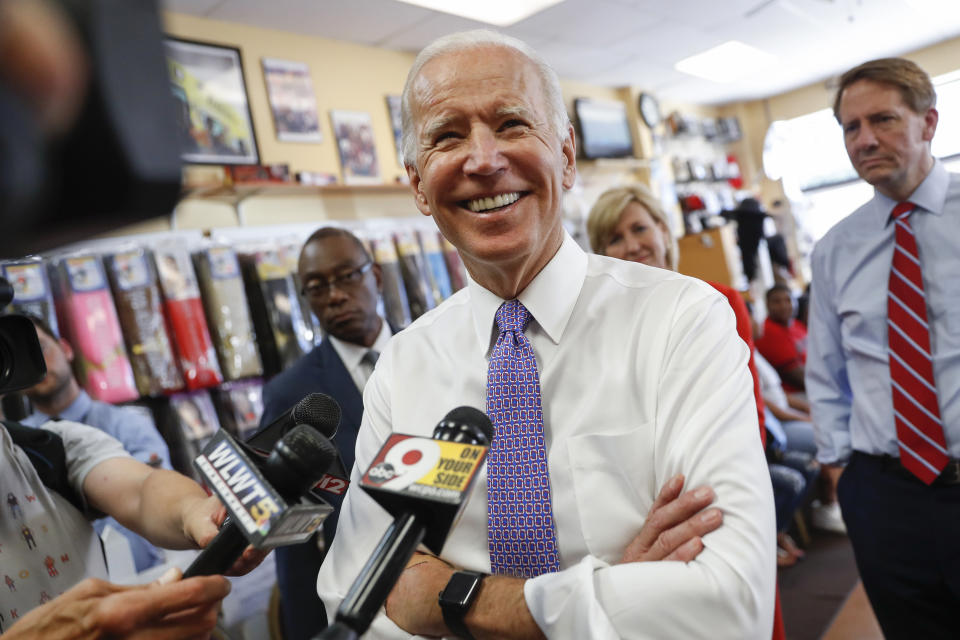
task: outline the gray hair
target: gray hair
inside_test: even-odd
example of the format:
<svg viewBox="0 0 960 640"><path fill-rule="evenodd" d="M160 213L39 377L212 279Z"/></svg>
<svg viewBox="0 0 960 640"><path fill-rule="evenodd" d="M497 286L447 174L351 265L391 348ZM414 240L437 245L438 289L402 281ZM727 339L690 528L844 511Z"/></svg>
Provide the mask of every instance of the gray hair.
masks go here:
<svg viewBox="0 0 960 640"><path fill-rule="evenodd" d="M425 64L439 56L461 51L490 46L511 49L526 57L532 62L541 81L548 110L548 122L561 141L565 138L570 121L566 109L557 74L537 52L521 40L488 29L479 29L450 34L437 39L420 51L415 59L406 79L401 101L402 137L402 154L405 165L416 166L417 141L413 123L411 100L414 82Z"/></svg>

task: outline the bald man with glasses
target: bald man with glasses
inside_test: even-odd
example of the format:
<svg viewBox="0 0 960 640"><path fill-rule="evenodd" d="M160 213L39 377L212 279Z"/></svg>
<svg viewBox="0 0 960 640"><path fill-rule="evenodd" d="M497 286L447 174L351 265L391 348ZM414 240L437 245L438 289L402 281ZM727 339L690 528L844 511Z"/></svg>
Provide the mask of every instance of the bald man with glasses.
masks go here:
<svg viewBox="0 0 960 640"><path fill-rule="evenodd" d="M362 391L380 352L392 335L391 326L376 312L382 287L381 272L361 242L345 228L325 227L314 232L302 247L297 269L304 294L325 334L321 344L271 380L264 389L264 410L261 426L267 425L308 394L318 392L330 395L341 405L342 417L335 442L347 470L354 465L354 446L363 411ZM319 567L335 533L341 497L330 496L336 511L324 522L323 539L276 550L277 569L285 640L309 639L327 625L327 617L316 591L316 579Z"/></svg>

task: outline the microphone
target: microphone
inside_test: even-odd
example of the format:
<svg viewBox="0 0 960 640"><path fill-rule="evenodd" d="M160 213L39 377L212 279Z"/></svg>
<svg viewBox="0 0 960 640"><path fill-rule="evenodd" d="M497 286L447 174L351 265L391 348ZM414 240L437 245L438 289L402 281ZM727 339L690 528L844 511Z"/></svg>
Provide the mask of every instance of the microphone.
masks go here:
<svg viewBox="0 0 960 640"><path fill-rule="evenodd" d="M316 483L336 457L336 449L328 439L311 425L297 425L277 441L259 471L227 433L221 430L196 461L196 465L222 501L227 505L232 517L225 520L218 534L198 555L184 573L184 577L221 574L229 569L249 543L259 547L297 542L313 533L332 508L324 503L321 508L313 507L287 506L296 501Z"/></svg>
<svg viewBox="0 0 960 640"><path fill-rule="evenodd" d="M328 439L333 439L337 431L341 418L341 410L339 405L331 396L321 393L311 393L240 445L255 461L267 455L279 439L297 424L304 424L315 428ZM319 480L313 492L318 498L317 489L333 495L344 495L349 485L349 471L345 467L338 453Z"/></svg>
<svg viewBox="0 0 960 640"><path fill-rule="evenodd" d="M337 402L331 396L321 393L310 393L268 425L261 429L246 441L248 445L263 452L270 452L277 441L297 425L310 425L328 439L333 439L337 431L341 417L341 410Z"/></svg>
<svg viewBox="0 0 960 640"><path fill-rule="evenodd" d="M328 639L357 637L366 631L411 557L422 541L432 553L439 554L450 530L461 514L473 483L484 461L494 429L488 417L478 409L464 406L450 411L436 427L432 439L394 433L386 440L359 485L395 518L351 587L336 613L335 623L319 637Z"/></svg>

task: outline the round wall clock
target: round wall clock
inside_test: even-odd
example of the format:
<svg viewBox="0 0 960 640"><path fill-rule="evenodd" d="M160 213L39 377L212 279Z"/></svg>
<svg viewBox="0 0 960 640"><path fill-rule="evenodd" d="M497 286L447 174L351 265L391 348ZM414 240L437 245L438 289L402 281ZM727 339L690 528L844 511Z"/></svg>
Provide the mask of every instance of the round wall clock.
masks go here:
<svg viewBox="0 0 960 640"><path fill-rule="evenodd" d="M639 111L642 119L647 126L652 129L658 125L661 121L661 116L658 102L654 96L648 93L640 93L638 101Z"/></svg>

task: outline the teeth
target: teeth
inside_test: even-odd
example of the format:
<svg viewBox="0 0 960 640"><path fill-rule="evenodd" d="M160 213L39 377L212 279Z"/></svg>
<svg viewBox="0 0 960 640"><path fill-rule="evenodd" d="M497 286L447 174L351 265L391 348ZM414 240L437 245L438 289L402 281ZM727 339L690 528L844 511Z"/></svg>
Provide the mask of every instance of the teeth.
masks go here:
<svg viewBox="0 0 960 640"><path fill-rule="evenodd" d="M517 191L512 193L500 194L493 197L488 197L471 200L466 203L467 208L473 212L480 212L509 205L518 200L520 195Z"/></svg>

